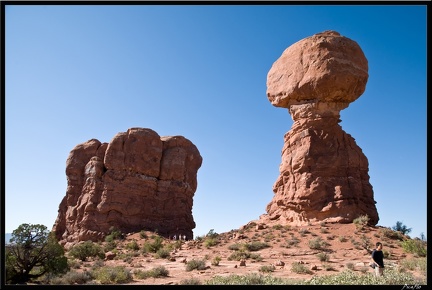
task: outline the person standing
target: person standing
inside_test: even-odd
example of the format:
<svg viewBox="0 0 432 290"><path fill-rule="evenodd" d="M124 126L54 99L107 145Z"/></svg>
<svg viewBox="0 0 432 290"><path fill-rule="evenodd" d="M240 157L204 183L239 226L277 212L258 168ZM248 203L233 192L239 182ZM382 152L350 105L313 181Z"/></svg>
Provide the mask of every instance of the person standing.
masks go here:
<svg viewBox="0 0 432 290"><path fill-rule="evenodd" d="M384 256L382 251L382 247L383 247L381 242L377 242L376 245L376 249L373 250L371 255L373 262L373 267L375 271L375 275L378 276L382 276L383 274L384 268L384 264L383 260Z"/></svg>

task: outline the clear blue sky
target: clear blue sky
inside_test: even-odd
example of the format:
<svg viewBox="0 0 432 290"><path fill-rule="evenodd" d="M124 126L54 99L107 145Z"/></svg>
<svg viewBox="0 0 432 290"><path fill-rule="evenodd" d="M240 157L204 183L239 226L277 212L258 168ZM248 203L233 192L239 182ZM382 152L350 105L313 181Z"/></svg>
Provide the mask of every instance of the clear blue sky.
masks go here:
<svg viewBox="0 0 432 290"><path fill-rule="evenodd" d="M42 224L51 229L57 216L59 205L66 192L65 164L69 153L76 145L93 138L107 143L118 133L133 127L151 128L161 135L183 135L195 144L204 159L198 174L198 187L193 200L194 236L203 235L213 229L217 234L235 229L262 215L273 196L272 187L278 176L284 135L294 122L286 109L272 106L266 96L266 80L269 69L287 47L304 38L326 30L334 30L358 43L369 61L369 79L364 94L341 113L341 127L355 139L369 161L369 174L380 219L377 225L391 227L399 221L411 228L410 237L427 236L426 147L426 43L427 5L284 5L116 5L63 5L5 6L5 64L5 232L11 232L23 223Z"/></svg>

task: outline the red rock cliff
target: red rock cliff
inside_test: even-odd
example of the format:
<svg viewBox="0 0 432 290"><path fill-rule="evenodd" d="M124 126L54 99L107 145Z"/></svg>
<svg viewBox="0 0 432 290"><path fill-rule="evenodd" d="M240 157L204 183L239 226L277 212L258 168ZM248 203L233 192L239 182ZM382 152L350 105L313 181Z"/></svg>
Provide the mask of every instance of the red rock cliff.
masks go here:
<svg viewBox="0 0 432 290"><path fill-rule="evenodd" d="M66 172L68 184L66 194L59 207L58 216L52 229L55 233L60 243L67 246L80 241L90 240L97 241L103 239L113 227L124 233L151 230L166 236L181 234L192 240L195 226L192 214L193 197L197 187L197 172L202 163L202 158L194 143L181 136L160 137L154 130L143 128L131 128L125 132L119 133L108 143L102 143L94 139L78 145L71 151L66 163Z"/></svg>

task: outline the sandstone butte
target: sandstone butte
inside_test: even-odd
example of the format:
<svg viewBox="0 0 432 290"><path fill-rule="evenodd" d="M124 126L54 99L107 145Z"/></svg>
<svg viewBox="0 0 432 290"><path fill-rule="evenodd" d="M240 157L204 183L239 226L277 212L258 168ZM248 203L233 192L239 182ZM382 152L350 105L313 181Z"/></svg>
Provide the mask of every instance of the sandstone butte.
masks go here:
<svg viewBox="0 0 432 290"><path fill-rule="evenodd" d="M281 154L282 160L279 168L280 174L273 186L274 197L266 208L267 213L260 216L259 220L264 223L275 222L301 226L316 222L324 222L349 223L361 215L367 215L372 226L377 224L379 219L375 203L373 189L369 181L368 168L368 160L352 136L346 133L340 125L340 111L346 108L364 93L368 77L368 62L361 48L356 42L333 31L325 31L303 39L288 47L273 64L267 75L267 97L273 106L287 108L294 122L291 128L284 136L284 143Z"/></svg>
<svg viewBox="0 0 432 290"><path fill-rule="evenodd" d="M77 242L89 240L100 241L115 228L123 233L137 232L143 230L150 230L165 236L181 235L192 240L195 223L192 215L193 197L197 187L197 172L202 163L202 157L194 144L183 136L173 136L161 137L153 130L146 128L131 128L124 132L119 133L107 144L94 139L78 145L71 151L66 162L67 189L66 194L59 206L58 215L52 230L61 244L67 249Z"/></svg>

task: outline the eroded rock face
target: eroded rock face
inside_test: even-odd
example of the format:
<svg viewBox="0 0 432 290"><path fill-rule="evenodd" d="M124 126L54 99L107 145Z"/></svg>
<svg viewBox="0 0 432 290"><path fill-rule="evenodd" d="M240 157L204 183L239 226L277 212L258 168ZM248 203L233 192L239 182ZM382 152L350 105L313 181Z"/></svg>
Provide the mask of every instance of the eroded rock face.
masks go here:
<svg viewBox="0 0 432 290"><path fill-rule="evenodd" d="M362 215L369 215L371 225L376 225L379 219L375 204L372 186L369 182L368 167L368 160L351 136L345 132L339 124L340 111L348 106L364 92L368 76L368 62L358 44L334 31L326 31L304 39L287 48L269 71L267 81L267 97L274 106L287 108L294 122L290 131L285 134L279 176L273 187L275 195L266 208L267 214L261 216L260 219L300 225L321 221L347 223Z"/></svg>
<svg viewBox="0 0 432 290"><path fill-rule="evenodd" d="M132 128L124 132L119 133L108 143L102 143L94 139L78 145L71 151L66 163L66 172L68 184L66 195L59 206L59 212L53 228L60 243L67 247L77 242L88 240L97 241L102 239L114 228L124 233L151 230L165 236L184 235L189 239L193 238L192 229L196 227L192 215L193 197L197 187L197 172L202 163L202 157L194 144L182 136L174 136L160 137L154 130L143 128Z"/></svg>

